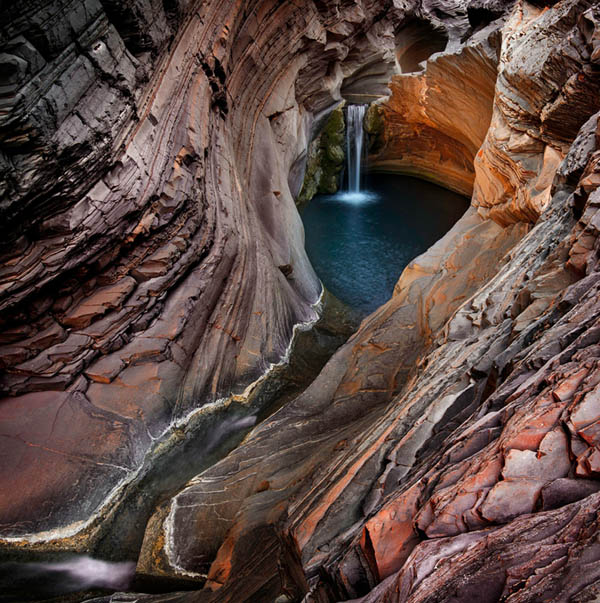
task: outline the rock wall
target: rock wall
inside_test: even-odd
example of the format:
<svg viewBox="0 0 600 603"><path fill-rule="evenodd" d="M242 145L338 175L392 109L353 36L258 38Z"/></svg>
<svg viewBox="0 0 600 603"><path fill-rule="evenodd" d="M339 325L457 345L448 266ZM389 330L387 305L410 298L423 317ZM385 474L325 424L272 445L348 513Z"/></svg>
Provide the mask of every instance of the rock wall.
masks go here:
<svg viewBox="0 0 600 603"><path fill-rule="evenodd" d="M600 132L598 124L599 9L584 0L508 4L490 1L354 2L62 2L3 9L1 63L8 82L0 117L3 225L8 242L2 249L2 436L0 506L4 550L94 549L107 500L140 470L170 426L175 435L190 412L238 393L284 355L295 323L313 318L320 287L302 251L302 229L293 203L314 118L345 96L370 96L395 59L407 70L420 68L429 48L423 31L443 31L448 40L444 53L430 57L423 72L405 73L392 79L392 96L382 109L385 126L378 159L467 193L474 186L473 206L446 236L404 270L391 300L368 318L303 393L256 427L235 451L203 472L157 508L147 527L137 571L141 575L198 582L197 592L135 597L147 601L404 601L590 600L600 595L597 555L598 453L598 234ZM400 36L407 23L413 29L406 44Z"/></svg>
<svg viewBox="0 0 600 603"><path fill-rule="evenodd" d="M465 43L460 43L465 31L452 29L452 23L440 23L435 30L427 21L418 20L399 30L396 39L400 66L404 60L412 64L410 68L404 67L404 73L393 76L390 84L391 96L377 106L382 127L378 139L368 158L369 170L404 173L426 179L470 197L472 193L475 175L473 161L486 135L492 115L500 39L499 31L503 23L502 12L486 15L491 22L479 25ZM417 53L409 62L407 56L411 49ZM439 45L440 36L444 36L445 44Z"/></svg>
<svg viewBox="0 0 600 603"><path fill-rule="evenodd" d="M561 600L589 600L599 593L595 552L597 496L596 426L600 418L596 397L598 295L596 210L598 117L589 107L576 118L582 128L573 132L563 161L539 165L523 182L524 189L543 181L551 196L534 224L523 215L509 227L500 205L495 221L481 211L479 199L449 234L404 271L391 301L365 320L356 334L340 349L305 393L257 428L239 449L204 473L156 513L148 528L138 570L158 575L194 576L206 585L195 600L210 601L283 596L303 601L436 601ZM542 40L559 18L563 39L575 39L584 27L588 37L581 40L579 69L597 80L600 74L591 63L598 14L584 3L564 2L542 12L518 3L509 23L523 10L536 10L536 23L523 19L521 40L530 48L504 56L499 69L514 73L536 53L526 33L532 26ZM552 148L566 148L558 131L544 134ZM485 144L499 133L493 122ZM577 17L560 21L560 15L567 9Z"/></svg>
<svg viewBox="0 0 600 603"><path fill-rule="evenodd" d="M322 130L310 144L307 153L305 173L301 189L296 199L299 209L318 193L332 194L338 191L344 162L346 158L345 146L346 130L343 106L339 105L329 114Z"/></svg>
<svg viewBox="0 0 600 603"><path fill-rule="evenodd" d="M518 220L535 221L550 202L552 181L557 168L569 148L575 134L596 108L599 92L596 74L597 58L593 58L595 25L592 13L581 14L588 3L562 2L550 10L527 3L519 4L504 28L499 72L492 124L475 162L476 178L474 201L483 216L489 216L501 223L507 224Z"/></svg>
<svg viewBox="0 0 600 603"><path fill-rule="evenodd" d="M70 546L87 547L96 524L90 521L138 472L148 454L194 410L224 404L286 355L294 325L315 319L321 287L304 253L302 228L287 178L306 148L314 117L341 100L340 87L360 69L363 57L393 60L392 24L386 17L387 6L373 2L339 5L266 2L128 2L59 0L2 6L2 66L6 79L0 116L2 233L0 291L1 439L0 535L18 542L44 542L66 537Z"/></svg>

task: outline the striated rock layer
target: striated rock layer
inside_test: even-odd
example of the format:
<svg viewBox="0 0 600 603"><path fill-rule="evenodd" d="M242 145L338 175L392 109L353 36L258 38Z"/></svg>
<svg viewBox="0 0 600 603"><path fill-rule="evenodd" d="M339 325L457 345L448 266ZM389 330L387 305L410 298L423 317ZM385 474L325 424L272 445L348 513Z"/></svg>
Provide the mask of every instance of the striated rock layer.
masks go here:
<svg viewBox="0 0 600 603"><path fill-rule="evenodd" d="M491 163L476 173L474 205L448 235L404 271L391 301L365 320L356 334L333 357L307 391L254 430L237 450L195 479L157 512L148 525L138 571L163 576L195 577L205 585L199 593L179 596L177 600L204 601L271 600L278 596L305 601L485 601L592 600L598 596L598 565L596 560L598 476L598 300L597 157L600 152L596 86L600 75L596 65L597 9L574 0L543 11L521 2L514 7L502 45L493 115L502 111L504 81L512 73L521 74L511 98L523 100L522 111L514 110L503 123L493 119L482 152L521 161L502 141L521 135L521 115L531 110L532 86L540 72L529 67L537 49L530 35L546 40L559 35L577 49L577 55L553 43L549 60L563 77L564 94L556 96L555 112L572 112L573 129L568 140L562 121L547 121L542 131L526 134L544 143L537 166L513 182ZM589 75L591 101L575 105L568 93L570 77L562 61ZM524 198L534 190L547 196L536 215L516 211L506 198ZM486 182L492 182L503 195L486 195ZM545 89L535 101L544 108Z"/></svg>
<svg viewBox="0 0 600 603"><path fill-rule="evenodd" d="M302 250L302 231L292 198L299 191L307 147L323 115L343 97L352 102L379 93L393 63L401 72L390 82L391 97L376 109L384 128L373 151L382 168L412 172L473 195L472 207L446 236L404 270L391 300L367 319L304 392L257 426L233 452L194 478L157 508L148 523L138 564L139 576L198 582L196 592L124 598L159 601L484 601L595 600L600 594L597 552L600 460L598 208L600 204L599 51L600 11L585 0L504 3L491 1L205 2L65 2L7 14L2 61L8 80L1 117L4 231L2 274L3 365L1 521L5 548L94 548L102 524L89 523L114 489L133 476L173 423L180 429L193 410L238 393L284 355L295 323L313 319L320 288Z"/></svg>
<svg viewBox="0 0 600 603"><path fill-rule="evenodd" d="M445 52L439 53L440 47L423 48L425 55L434 54L424 63L411 67L411 72L393 76L390 85L391 94L388 100L373 106L372 111L378 112L377 125L368 164L370 170L405 173L429 180L468 196L472 194L475 175L473 161L484 139L489 126L492 113L500 39L499 30L502 20L498 19L480 29L463 44L453 35L448 40ZM412 28L410 23L396 35L399 48L406 38L410 39ZM435 41L435 30L427 33L427 39L432 45Z"/></svg>
<svg viewBox="0 0 600 603"><path fill-rule="evenodd" d="M516 7L503 30L503 39L492 123L475 163L477 175L474 200L482 215L489 216L501 223L536 220L550 202L552 179L558 165L569 148L574 136L590 114L597 110L599 93L594 41L595 17L591 11L583 12L588 3L561 2L550 11L525 3Z"/></svg>
<svg viewBox="0 0 600 603"><path fill-rule="evenodd" d="M2 67L6 77L0 114L2 245L0 249L0 387L4 397L0 402L0 536L22 542L74 536L70 546L89 547L90 518L137 473L148 453L193 411L238 394L286 355L294 325L316 319L320 286L304 253L302 226L292 198L299 185L288 175L300 166L314 117L339 101L342 84L350 82L365 60L393 61L393 26L377 1L342 6L270 2L127 2L66 0L2 6Z"/></svg>

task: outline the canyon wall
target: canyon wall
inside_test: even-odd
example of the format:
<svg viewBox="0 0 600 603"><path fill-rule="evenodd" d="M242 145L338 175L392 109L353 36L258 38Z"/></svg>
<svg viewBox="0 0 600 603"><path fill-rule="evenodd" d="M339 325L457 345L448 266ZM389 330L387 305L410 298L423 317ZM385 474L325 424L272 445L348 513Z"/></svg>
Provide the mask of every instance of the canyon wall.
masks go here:
<svg viewBox="0 0 600 603"><path fill-rule="evenodd" d="M391 300L368 318L303 393L257 426L235 450L164 500L147 523L137 574L198 585L195 592L131 597L151 601L481 601L592 600L600 595L598 554L598 308L599 63L600 12L586 0L550 2L441 1L189 2L54 1L3 9L1 70L6 76L0 115L2 194L2 364L0 510L3 551L96 550L108 512L118 512L118 499L170 435L177 438L191 413L244 404L244 389L286 354L295 324L315 319L320 286L303 252L302 229L292 198L299 192L308 145L325 113L343 98L356 101L380 93L392 68L391 97L377 109L384 125L374 160L380 168L417 174L473 196L472 207L449 233L404 270Z"/></svg>
<svg viewBox="0 0 600 603"><path fill-rule="evenodd" d="M378 2L337 6L268 2L130 2L57 0L2 7L2 72L6 77L0 118L2 218L0 309L1 420L0 533L6 543L54 542L64 536L63 546L86 548L99 523L93 518L135 478L150 453L181 427L195 410L221 408L286 355L295 325L315 320L321 287L304 253L302 228L287 176L301 165L314 118L340 100L340 90L367 61L393 61L393 27Z"/></svg>
<svg viewBox="0 0 600 603"><path fill-rule="evenodd" d="M513 9L501 47L494 114L501 112L503 82L510 72L524 74L511 96L519 99L531 94L528 69L533 82L543 68L554 65L556 112L572 107L574 128L567 143L561 121L546 125L539 138L537 167L510 184L499 167L521 160L501 141L521 134L519 112L510 113L508 126L493 119L481 153L493 152L496 162L478 166L473 206L448 235L406 268L390 301L363 322L358 332L337 352L307 391L258 427L228 457L190 482L189 486L158 510L149 524L138 570L155 575L196 577L205 589L181 601L271 600L335 601L361 598L365 601L537 601L543 596L556 600L589 600L600 592L595 546L597 535L597 424L600 414L596 401L598 289L596 208L598 137L598 99L591 84L592 103L571 105L572 61L596 83L597 12L585 3L570 1L545 10L519 2ZM535 214L515 213L503 196L486 196L486 182L518 198L535 189L548 197ZM536 54L533 33L537 39L556 38L534 71L529 65Z"/></svg>
<svg viewBox="0 0 600 603"><path fill-rule="evenodd" d="M582 16L582 4L562 2L549 11L526 3L514 11L503 30L503 41L492 123L482 147L476 156L475 169L477 174L474 201L482 215L491 217L500 223L511 223L515 221L535 221L550 202L552 180L558 166L571 144L575 134L591 114L597 110L599 90L594 61L590 56L594 51L593 40L595 28L592 13Z"/></svg>
<svg viewBox="0 0 600 603"><path fill-rule="evenodd" d="M391 94L388 99L372 107L371 146L368 162L369 170L402 173L429 180L470 197L472 193L475 174L473 164L476 155L486 135L492 115L500 39L499 31L503 20L499 15L490 13L487 17L494 20L476 31L463 45L451 29L451 36L445 35L443 48L436 46L436 31L445 32L442 28L426 30L422 46L426 61L410 66L411 72L393 75L390 85ZM404 37L412 41L411 33L419 30L418 21L406 25L397 35L399 48ZM406 52L399 51L399 62L406 58Z"/></svg>

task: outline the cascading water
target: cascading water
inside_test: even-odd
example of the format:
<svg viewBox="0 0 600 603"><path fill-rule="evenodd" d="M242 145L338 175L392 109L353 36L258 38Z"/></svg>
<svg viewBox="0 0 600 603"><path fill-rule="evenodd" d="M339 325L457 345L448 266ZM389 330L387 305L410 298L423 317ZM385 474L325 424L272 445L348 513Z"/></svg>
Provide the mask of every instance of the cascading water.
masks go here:
<svg viewBox="0 0 600 603"><path fill-rule="evenodd" d="M348 105L347 112L347 127L346 131L347 151L348 192L356 194L360 193L361 187L361 166L364 134L363 123L367 105Z"/></svg>
<svg viewBox="0 0 600 603"><path fill-rule="evenodd" d="M51 598L65 596L69 593L99 588L111 590L124 590L129 588L134 578L136 565L135 561L111 562L82 555L78 556L72 555L61 561L20 563L14 562L0 563L0 603L8 603L45 600Z"/></svg>
<svg viewBox="0 0 600 603"><path fill-rule="evenodd" d="M305 246L310 260L325 287L341 300L360 313L370 313L387 301L391 296L400 273L411 261L447 232L466 210L469 201L453 192L410 177L391 174L372 174L361 183L361 166L365 172L367 147L363 125L367 105L348 105L346 111L346 145L348 184L344 191L331 195L317 195L303 211L302 216L306 232Z"/></svg>
<svg viewBox="0 0 600 603"><path fill-rule="evenodd" d="M310 260L325 287L339 299L362 314L370 313L387 301L391 296L400 273L416 257L447 232L466 210L469 201L457 194L430 183L405 176L389 174L371 174L367 182L361 183L361 169L366 167L366 145L363 123L368 105L348 105L346 111L346 145L348 184L344 191L331 195L317 195L304 209L302 215L306 233L305 246Z"/></svg>

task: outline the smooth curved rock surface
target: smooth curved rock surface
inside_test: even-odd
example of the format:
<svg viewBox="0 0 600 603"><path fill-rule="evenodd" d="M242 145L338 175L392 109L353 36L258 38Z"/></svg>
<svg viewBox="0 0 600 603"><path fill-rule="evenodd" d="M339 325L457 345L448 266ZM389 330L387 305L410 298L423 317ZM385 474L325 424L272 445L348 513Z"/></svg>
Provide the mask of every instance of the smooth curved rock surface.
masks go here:
<svg viewBox="0 0 600 603"><path fill-rule="evenodd" d="M380 94L382 75L411 47L414 64L421 56L419 31L404 48L396 35L415 19L449 38L443 54L430 56L423 72L395 76L383 115L401 101L393 86L413 100L384 125L391 144L378 147L381 161L424 134L419 152L402 167L474 193L472 207L446 236L404 270L391 300L367 319L304 392L254 428L238 447L161 504L148 523L138 565L139 576L198 584L198 591L160 595L112 595L99 600L196 601L486 601L593 600L598 597L597 513L600 482L600 277L599 273L600 141L598 118L600 14L587 0L548 2L445 1L185 2L65 2L4 9L2 68L8 82L0 116L3 230L8 242L1 250L2 426L1 520L4 550L90 549L101 535L103 515L96 512L162 445L161 435L170 425L176 438L190 412L225 398L244 405L244 388L284 355L296 323L313 319L320 288L302 250L302 232L292 197L299 191L307 147L325 113L346 94ZM473 99L464 90L467 80L479 91Z"/></svg>
<svg viewBox="0 0 600 603"><path fill-rule="evenodd" d="M104 502L132 477L161 438L195 410L238 394L285 356L295 325L316 319L320 285L306 257L301 224L288 183L288 173L306 148L313 118L341 99L339 90L362 67L364 55L393 60L392 26L377 2L331 6L265 2L201 2L40 2L2 7L3 72L9 78L0 114L2 245L0 249L0 387L1 455L7 472L1 489L0 536L42 541L74 536L65 546L86 547L93 535L80 533ZM9 486L13 470L28 487L20 490ZM40 474L39 463L57 468Z"/></svg>
<svg viewBox="0 0 600 603"><path fill-rule="evenodd" d="M486 135L492 114L502 19L498 19L475 33L464 45L452 36L444 53L438 53L435 45L429 49L434 55L409 70L413 72L393 76L390 85L391 97L377 106L381 123L377 139L368 160L369 170L386 171L410 174L428 180L471 197L475 175L473 161ZM397 39L400 49L413 41L410 23L405 29L401 29ZM436 38L429 33L429 39L434 43ZM427 39L426 33L420 32Z"/></svg>

